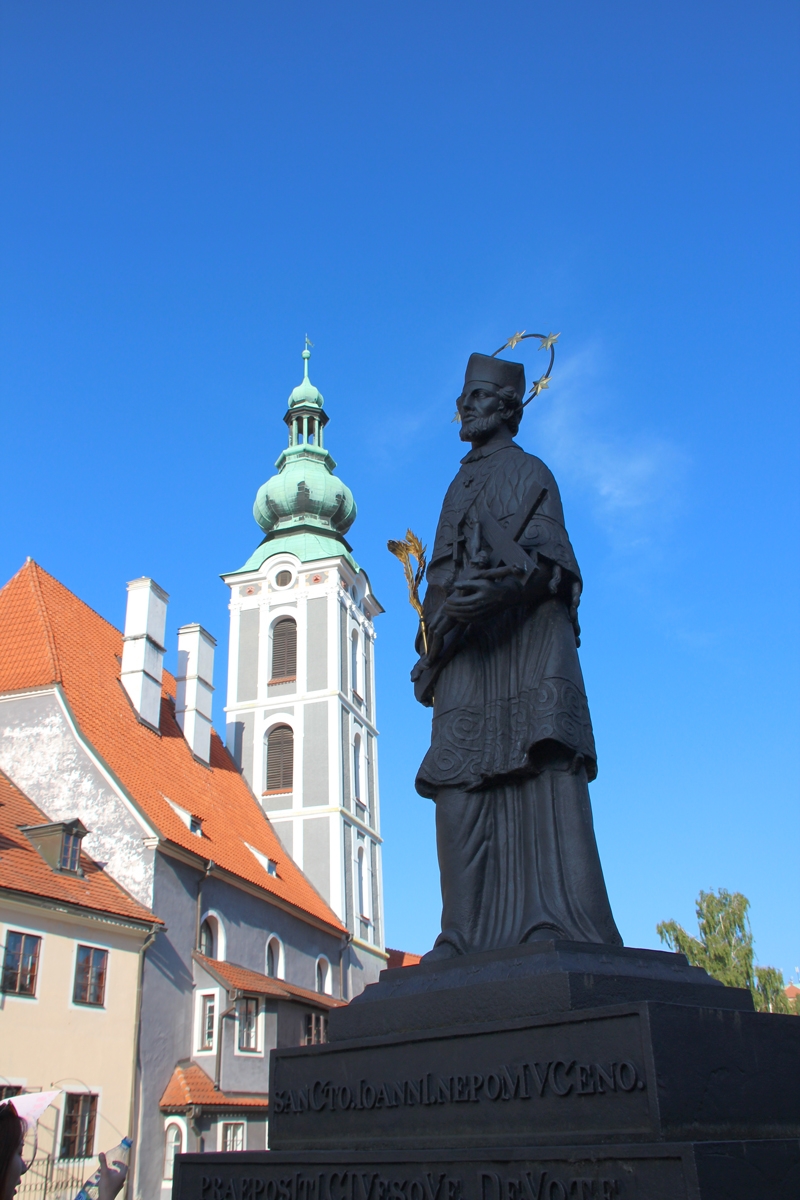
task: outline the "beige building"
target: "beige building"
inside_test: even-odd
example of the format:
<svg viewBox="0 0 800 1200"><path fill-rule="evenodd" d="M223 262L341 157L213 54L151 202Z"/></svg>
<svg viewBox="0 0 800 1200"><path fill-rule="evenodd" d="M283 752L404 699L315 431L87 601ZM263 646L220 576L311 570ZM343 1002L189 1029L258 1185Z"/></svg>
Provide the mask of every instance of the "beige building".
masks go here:
<svg viewBox="0 0 800 1200"><path fill-rule="evenodd" d="M0 997L0 1086L5 1097L19 1090L64 1089L57 1103L46 1111L39 1128L39 1152L33 1171L25 1180L25 1193L34 1196L46 1172L59 1174L66 1183L88 1175L87 1160L117 1144L133 1127L132 1099L138 1023L142 951L161 923L80 850L85 828L78 819L49 823L36 806L0 773L0 943L2 974Z"/></svg>

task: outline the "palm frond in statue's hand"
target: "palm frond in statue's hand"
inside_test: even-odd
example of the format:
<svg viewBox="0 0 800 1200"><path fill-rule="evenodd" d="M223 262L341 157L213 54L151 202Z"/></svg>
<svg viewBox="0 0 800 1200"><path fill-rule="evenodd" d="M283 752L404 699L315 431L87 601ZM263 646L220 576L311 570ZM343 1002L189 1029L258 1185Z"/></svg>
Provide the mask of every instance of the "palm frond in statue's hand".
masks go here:
<svg viewBox="0 0 800 1200"><path fill-rule="evenodd" d="M396 540L390 539L387 543L388 550L402 563L409 593L409 601L419 617L424 649L427 655L427 633L423 613L423 607L419 595L419 587L423 580L426 566L426 548L412 531L408 528L405 540ZM416 560L416 570L412 564L412 558Z"/></svg>

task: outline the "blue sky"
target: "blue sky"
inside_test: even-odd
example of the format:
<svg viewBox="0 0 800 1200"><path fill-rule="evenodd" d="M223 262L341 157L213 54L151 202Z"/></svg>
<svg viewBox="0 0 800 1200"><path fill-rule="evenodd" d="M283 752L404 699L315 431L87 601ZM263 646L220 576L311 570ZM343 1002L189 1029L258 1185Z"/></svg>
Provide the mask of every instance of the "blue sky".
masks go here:
<svg viewBox="0 0 800 1200"><path fill-rule="evenodd" d="M517 328L562 331L551 389L529 408L518 439L555 470L584 578L582 659L601 763L592 792L598 838L616 918L627 944L656 946L655 922L672 916L694 929L694 899L701 887L741 890L750 898L758 958L791 974L799 964L797 743L798 441L798 8L793 2L508 2L319 3L2 0L0 50L0 179L2 440L0 574L6 580L29 554L118 626L123 621L126 580L148 573L170 592L170 646L180 623L199 620L222 641L216 679L223 683L228 597L218 573L241 565L260 539L250 506L282 446L285 397L300 377L303 334L315 341L311 373L331 416L327 442L360 507L351 542L383 605L377 659L388 942L422 952L433 942L439 917L432 806L412 789L430 723L408 687L414 625L399 567L384 545L410 525L430 542L442 496L463 451L451 420L468 353L493 350Z"/></svg>

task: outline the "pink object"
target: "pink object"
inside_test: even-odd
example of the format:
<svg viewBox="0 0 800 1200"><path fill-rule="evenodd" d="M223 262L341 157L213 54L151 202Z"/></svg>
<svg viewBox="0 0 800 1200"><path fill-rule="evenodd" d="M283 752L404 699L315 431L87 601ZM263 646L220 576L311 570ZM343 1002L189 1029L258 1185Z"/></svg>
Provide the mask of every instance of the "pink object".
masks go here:
<svg viewBox="0 0 800 1200"><path fill-rule="evenodd" d="M9 1102L13 1104L19 1116L26 1121L32 1124L38 1121L46 1109L61 1093L62 1089L58 1088L54 1090L32 1093L25 1093L12 1097L2 1103Z"/></svg>

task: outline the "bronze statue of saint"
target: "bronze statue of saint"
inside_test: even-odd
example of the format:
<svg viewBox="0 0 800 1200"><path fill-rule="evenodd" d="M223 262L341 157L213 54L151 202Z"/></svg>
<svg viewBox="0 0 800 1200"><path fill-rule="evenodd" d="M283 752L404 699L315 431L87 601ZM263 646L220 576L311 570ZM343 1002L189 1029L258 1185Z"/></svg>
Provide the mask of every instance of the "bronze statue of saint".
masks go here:
<svg viewBox="0 0 800 1200"><path fill-rule="evenodd" d="M433 708L431 745L416 775L417 792L434 800L443 904L442 931L426 958L430 960L549 939L622 945L609 903L596 844L588 788L597 771L593 733L578 655L581 576L565 527L559 489L547 466L513 442L523 413L525 381L523 365L475 353L470 358L458 407L461 439L473 444L445 496L427 576L424 617L428 645L412 672L417 699Z"/></svg>

